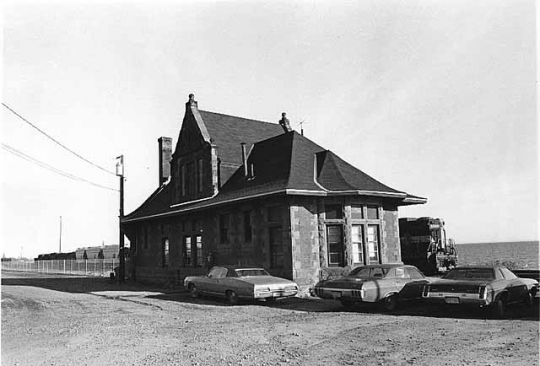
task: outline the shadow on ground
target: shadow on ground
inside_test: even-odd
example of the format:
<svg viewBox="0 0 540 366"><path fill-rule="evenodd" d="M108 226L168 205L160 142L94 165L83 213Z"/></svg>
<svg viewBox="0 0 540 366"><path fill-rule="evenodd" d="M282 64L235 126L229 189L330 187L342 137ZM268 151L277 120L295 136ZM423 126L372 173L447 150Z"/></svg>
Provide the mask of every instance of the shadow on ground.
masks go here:
<svg viewBox="0 0 540 366"><path fill-rule="evenodd" d="M135 292L148 291L164 291L165 289L158 286L152 286L131 282L120 283L107 277L95 277L53 274L47 274L24 272L2 271L2 277L1 282L2 286L24 286L39 287L57 291L73 293L87 293L109 291L131 291Z"/></svg>
<svg viewBox="0 0 540 366"><path fill-rule="evenodd" d="M191 298L190 294L181 286L170 288L153 286L130 282L120 284L116 281L103 277L67 276L55 274L45 274L22 272L2 271L1 286L20 286L39 287L51 290L74 293L120 292L118 296L111 294L107 296L120 297L129 297L131 292L135 295L142 292L151 292L155 294L143 296L149 299L177 302L191 304L219 306L229 306L224 299L202 297L204 298ZM351 309L345 309L337 300L325 300L314 297L296 298L279 299L273 302L258 301L242 302L239 306L262 306L286 310L312 312L346 312L364 314L386 314L396 316L414 316L465 319L491 319L490 309L484 309L447 305L428 304L417 302L402 304L396 311L389 313L382 311L380 307L375 304L363 304L357 305ZM538 304L530 308L520 304L508 306L504 319L521 320L540 320L540 308Z"/></svg>
<svg viewBox="0 0 540 366"><path fill-rule="evenodd" d="M423 303L419 301L401 304L397 310L390 313L385 311L377 304L359 304L350 309L345 309L339 301L321 299L314 297L308 297L302 298L294 297L296 298L279 299L273 302L257 301L245 301L240 303L240 306L262 306L287 310L313 312L346 312L363 314L385 314L395 316L415 316L445 318L468 319L492 319L490 309L485 309L447 305L443 305ZM224 299L205 297L191 298L189 292L181 292L163 293L146 297L149 298L186 303L205 305L217 305L228 306ZM508 306L504 319L527 320L540 320L540 309L538 305L531 307L527 307L521 304Z"/></svg>

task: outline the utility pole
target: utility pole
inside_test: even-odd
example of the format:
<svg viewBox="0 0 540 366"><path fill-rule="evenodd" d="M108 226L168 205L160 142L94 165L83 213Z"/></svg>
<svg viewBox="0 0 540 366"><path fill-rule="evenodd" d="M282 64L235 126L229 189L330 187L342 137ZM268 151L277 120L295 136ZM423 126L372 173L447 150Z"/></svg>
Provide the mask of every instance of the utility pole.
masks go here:
<svg viewBox="0 0 540 366"><path fill-rule="evenodd" d="M62 216L60 216L60 227L59 244L59 253L62 253Z"/></svg>
<svg viewBox="0 0 540 366"><path fill-rule="evenodd" d="M119 220L119 251L120 255L119 272L119 282L124 284L125 280L125 264L124 241L124 234L122 226L122 219L124 215L124 174L123 159L123 155L117 157L116 171L116 175L120 177L120 197Z"/></svg>

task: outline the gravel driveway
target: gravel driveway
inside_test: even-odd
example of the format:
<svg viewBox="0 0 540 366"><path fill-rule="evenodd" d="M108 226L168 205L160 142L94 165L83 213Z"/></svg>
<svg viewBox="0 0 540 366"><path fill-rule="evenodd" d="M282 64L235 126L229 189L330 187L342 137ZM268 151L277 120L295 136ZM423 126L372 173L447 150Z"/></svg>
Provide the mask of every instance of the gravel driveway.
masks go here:
<svg viewBox="0 0 540 366"><path fill-rule="evenodd" d="M10 272L2 272L2 365L218 365L505 365L539 365L539 307L527 308L521 305L510 308L506 319L498 320L486 318L486 312L419 304L406 306L391 315L371 306L345 311L338 302L313 298L292 298L269 304L261 302L229 306L222 301L209 299L191 299L186 292L125 284L120 285L103 278L57 276Z"/></svg>

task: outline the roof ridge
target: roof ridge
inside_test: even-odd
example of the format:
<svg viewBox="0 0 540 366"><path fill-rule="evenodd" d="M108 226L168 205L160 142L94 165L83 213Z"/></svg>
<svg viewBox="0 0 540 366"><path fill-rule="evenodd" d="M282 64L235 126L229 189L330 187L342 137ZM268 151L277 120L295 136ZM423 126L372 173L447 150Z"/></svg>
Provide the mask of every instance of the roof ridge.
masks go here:
<svg viewBox="0 0 540 366"><path fill-rule="evenodd" d="M199 112L210 113L217 115L229 117L250 121L267 124L278 125L279 125L279 123L269 122L256 119L249 118L237 116L229 114L220 113L206 110L199 110Z"/></svg>

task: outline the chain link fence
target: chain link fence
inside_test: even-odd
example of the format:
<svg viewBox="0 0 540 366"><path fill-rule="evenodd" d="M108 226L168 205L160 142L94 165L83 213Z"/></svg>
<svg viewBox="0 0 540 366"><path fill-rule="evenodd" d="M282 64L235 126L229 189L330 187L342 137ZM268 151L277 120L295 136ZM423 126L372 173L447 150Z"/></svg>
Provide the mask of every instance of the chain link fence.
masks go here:
<svg viewBox="0 0 540 366"><path fill-rule="evenodd" d="M114 273L114 268L119 266L119 259L112 258L114 259L82 259L50 260L8 261L2 261L1 264L2 271L6 270L21 271L44 273L67 274L82 275L104 277L109 277L111 273Z"/></svg>

